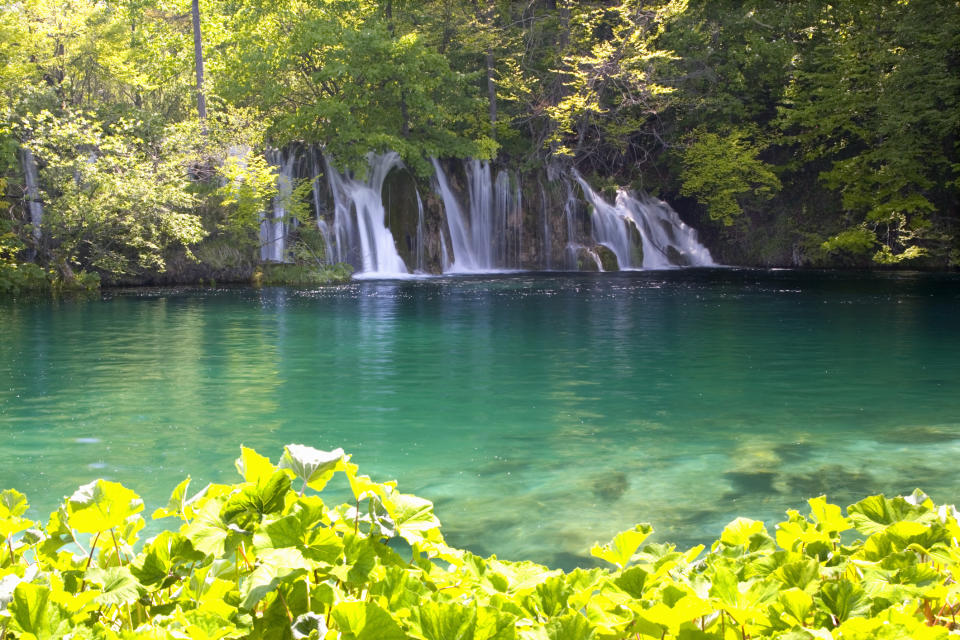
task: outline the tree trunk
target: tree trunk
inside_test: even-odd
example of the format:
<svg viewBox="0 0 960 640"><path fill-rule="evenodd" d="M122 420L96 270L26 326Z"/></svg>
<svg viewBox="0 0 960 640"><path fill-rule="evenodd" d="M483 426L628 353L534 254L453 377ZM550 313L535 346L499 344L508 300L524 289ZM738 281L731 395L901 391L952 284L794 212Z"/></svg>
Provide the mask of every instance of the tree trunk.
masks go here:
<svg viewBox="0 0 960 640"><path fill-rule="evenodd" d="M494 59L492 33L494 21L494 12L495 6L493 2L489 2L485 18L487 27L490 32L486 53L486 70L489 106L489 113L491 125L491 137L496 139L497 105Z"/></svg>
<svg viewBox="0 0 960 640"><path fill-rule="evenodd" d="M192 16L194 40L198 113L201 121L205 121L206 117L206 109L204 89L204 74L203 59L202 42L200 26L200 19L199 0L192 0Z"/></svg>

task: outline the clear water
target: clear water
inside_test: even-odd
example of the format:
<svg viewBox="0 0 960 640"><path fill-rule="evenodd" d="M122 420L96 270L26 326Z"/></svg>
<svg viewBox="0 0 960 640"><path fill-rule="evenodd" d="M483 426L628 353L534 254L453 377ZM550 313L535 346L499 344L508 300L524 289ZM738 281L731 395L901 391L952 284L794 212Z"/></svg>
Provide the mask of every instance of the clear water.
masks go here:
<svg viewBox="0 0 960 640"><path fill-rule="evenodd" d="M0 303L0 484L26 491L40 518L63 496L97 476L122 482L144 495L148 512L165 501L174 485L190 472L196 482L237 480L232 464L243 442L276 460L286 442L345 449L375 479L398 479L402 490L434 499L450 543L512 559L528 558L563 568L586 563L589 545L643 520L653 523L660 538L688 545L712 539L737 514L772 522L820 492L843 504L874 492L906 492L921 486L938 501L955 502L960 479L960 277L953 275L849 275L721 270L680 270L588 275L520 274L470 278L358 283L318 290L174 289L107 293L101 301Z"/></svg>

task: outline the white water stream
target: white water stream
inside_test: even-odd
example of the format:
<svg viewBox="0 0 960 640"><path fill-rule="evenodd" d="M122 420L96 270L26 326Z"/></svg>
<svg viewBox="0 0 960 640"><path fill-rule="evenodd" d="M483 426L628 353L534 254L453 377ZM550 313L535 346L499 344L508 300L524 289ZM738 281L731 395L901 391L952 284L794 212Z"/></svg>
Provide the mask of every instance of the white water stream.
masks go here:
<svg viewBox="0 0 960 640"><path fill-rule="evenodd" d="M293 190L293 172L296 155L278 150L268 150L266 155L268 162L277 167L278 174L276 183L278 192L272 203L272 210L263 214L260 228L261 260L265 262L286 262L286 238L294 222L288 218L289 201Z"/></svg>
<svg viewBox="0 0 960 640"><path fill-rule="evenodd" d="M338 261L346 261L359 250L357 262L359 276L377 278L408 277L409 271L397 251L393 236L385 223L385 210L382 198L382 190L384 182L391 169L402 166L399 154L394 151L382 155L368 154L369 166L367 180L359 180L347 172L341 173L327 163L327 173L335 205L334 228L333 235L336 239Z"/></svg>
<svg viewBox="0 0 960 640"><path fill-rule="evenodd" d="M612 206L595 192L579 173L573 175L581 186L585 197L592 207L592 223L593 235L596 242L609 248L616 256L621 269L661 269L682 266L715 266L708 249L698 242L696 231L681 221L677 213L667 203L646 194L635 194L623 189L618 190L615 202ZM643 253L642 264L637 264L631 251L631 226L641 237Z"/></svg>

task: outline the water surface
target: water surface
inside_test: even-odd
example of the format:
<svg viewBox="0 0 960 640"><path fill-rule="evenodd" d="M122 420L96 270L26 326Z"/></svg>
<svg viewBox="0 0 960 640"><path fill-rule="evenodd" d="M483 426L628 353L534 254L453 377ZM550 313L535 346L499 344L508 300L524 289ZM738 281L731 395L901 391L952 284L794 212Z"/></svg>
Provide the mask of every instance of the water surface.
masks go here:
<svg viewBox="0 0 960 640"><path fill-rule="evenodd" d="M26 491L39 518L79 485L97 477L120 481L144 495L148 512L165 501L174 485L189 473L196 483L237 480L233 465L241 442L276 460L286 442L347 449L365 472L435 501L449 541L479 552L567 567L584 563L590 545L640 521L652 522L660 538L686 545L712 540L738 514L771 522L821 492L843 504L874 492L906 492L921 486L938 501L957 502L960 443L960 278L954 275L801 273L724 270L679 270L591 275L524 274L406 281L367 281L320 289L160 289L107 292L101 301L0 303L0 484Z"/></svg>

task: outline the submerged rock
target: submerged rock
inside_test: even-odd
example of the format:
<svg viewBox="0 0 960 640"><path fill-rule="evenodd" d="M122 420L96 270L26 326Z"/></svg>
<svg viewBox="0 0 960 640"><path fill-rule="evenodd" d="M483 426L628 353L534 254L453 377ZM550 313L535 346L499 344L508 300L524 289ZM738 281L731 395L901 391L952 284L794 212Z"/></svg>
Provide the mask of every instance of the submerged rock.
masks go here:
<svg viewBox="0 0 960 640"><path fill-rule="evenodd" d="M595 477L592 481L592 491L595 496L606 501L611 502L615 501L622 497L629 487L629 478L624 472L609 472Z"/></svg>
<svg viewBox="0 0 960 640"><path fill-rule="evenodd" d="M857 470L849 470L839 465L827 465L807 474L794 474L787 477L786 482L787 486L805 498L826 495L831 502L838 502L851 501L871 493L876 485L875 479L868 473Z"/></svg>
<svg viewBox="0 0 960 640"><path fill-rule="evenodd" d="M780 492L773 485L777 478L777 474L770 471L733 471L724 473L724 477L730 482L735 493L740 494L775 494Z"/></svg>
<svg viewBox="0 0 960 640"><path fill-rule="evenodd" d="M943 425L921 425L919 426L904 427L878 433L877 440L883 442L910 444L933 444L947 442L960 439L960 427Z"/></svg>

